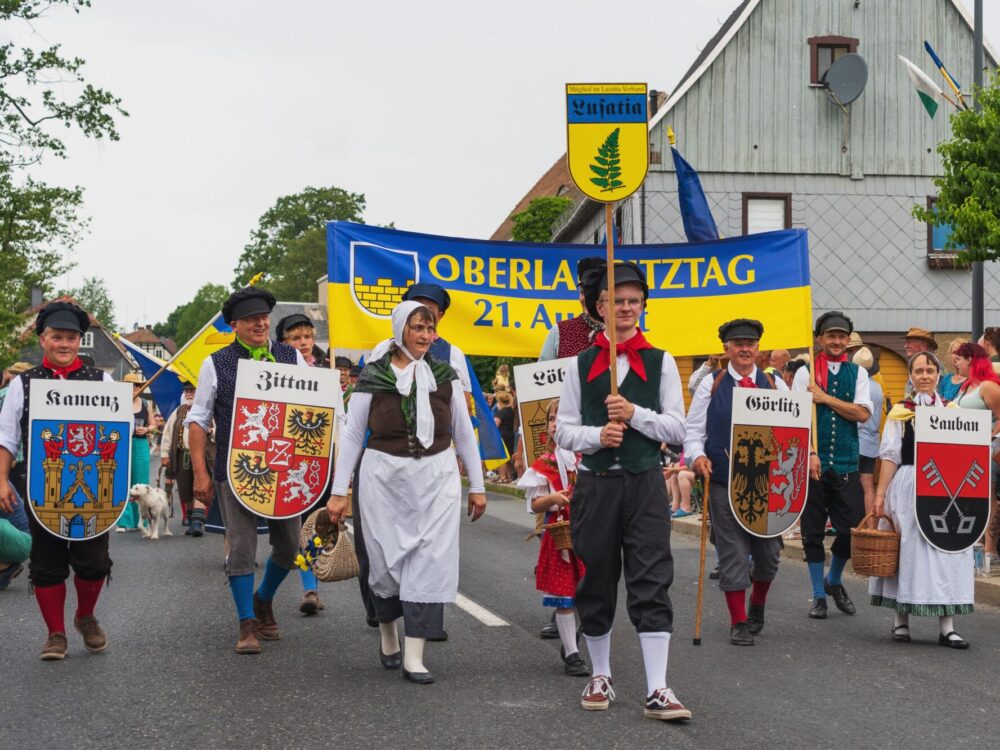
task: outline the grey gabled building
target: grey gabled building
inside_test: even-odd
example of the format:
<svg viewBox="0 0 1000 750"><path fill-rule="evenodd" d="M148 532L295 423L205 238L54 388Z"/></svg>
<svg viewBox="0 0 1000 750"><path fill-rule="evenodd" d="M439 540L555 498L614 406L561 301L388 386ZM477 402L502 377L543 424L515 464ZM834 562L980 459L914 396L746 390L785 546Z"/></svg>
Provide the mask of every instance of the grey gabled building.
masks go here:
<svg viewBox="0 0 1000 750"><path fill-rule="evenodd" d="M951 135L945 103L932 120L921 104L897 54L914 61L945 89L945 84L922 47L928 39L952 73L969 91L973 77L973 33L971 13L957 0L744 0L722 25L650 121L651 166L642 192L635 193L617 209L625 243L685 242L666 127L676 130L679 150L698 172L720 231L725 237L793 226L809 230L813 306L816 312L839 308L850 314L863 337L899 355L901 332L914 325L936 332L942 344L971 327L970 273L942 251L942 238L910 215L914 204L926 205L936 195L932 179L943 172L936 146ZM868 84L859 98L844 109L833 102L819 80L826 67L844 52L858 52L868 64ZM598 242L603 235L603 212L597 203L582 199L564 217L553 239L559 242ZM996 264L986 264L986 323L1000 323L1000 277ZM882 365L887 382L896 383L902 359L883 352ZM986 64L994 69L998 55L987 42Z"/></svg>

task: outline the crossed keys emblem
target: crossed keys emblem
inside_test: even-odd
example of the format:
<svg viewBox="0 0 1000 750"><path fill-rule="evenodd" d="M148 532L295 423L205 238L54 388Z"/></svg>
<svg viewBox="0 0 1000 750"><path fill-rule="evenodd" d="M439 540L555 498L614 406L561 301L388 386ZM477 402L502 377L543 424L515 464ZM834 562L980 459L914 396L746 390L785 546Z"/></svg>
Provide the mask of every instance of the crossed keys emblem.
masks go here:
<svg viewBox="0 0 1000 750"><path fill-rule="evenodd" d="M975 521L974 517L965 516L956 503L956 499L967 484L974 489L986 471L982 468L975 459L954 494L950 489L933 458L928 460L921 470L931 487L941 484L950 498L950 503L940 515L929 515L934 532L945 534L949 533L946 522L946 516L953 507L959 516L959 523L955 533L962 534L972 533Z"/></svg>

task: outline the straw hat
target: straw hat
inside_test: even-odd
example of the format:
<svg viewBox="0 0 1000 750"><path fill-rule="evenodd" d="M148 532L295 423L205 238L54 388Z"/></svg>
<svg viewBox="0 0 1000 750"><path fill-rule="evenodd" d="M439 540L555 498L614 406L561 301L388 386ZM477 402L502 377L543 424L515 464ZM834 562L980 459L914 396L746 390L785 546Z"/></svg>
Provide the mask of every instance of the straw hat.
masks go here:
<svg viewBox="0 0 1000 750"><path fill-rule="evenodd" d="M32 369L32 365L30 363L19 361L11 365L7 370L12 375L17 375Z"/></svg>
<svg viewBox="0 0 1000 750"><path fill-rule="evenodd" d="M142 377L142 376L136 373L128 373L122 378L122 382L126 382L136 384L141 384L145 382Z"/></svg>
<svg viewBox="0 0 1000 750"><path fill-rule="evenodd" d="M852 359L853 363L867 370L872 368L874 361L872 353L868 347L862 346L859 350L855 352Z"/></svg>
<svg viewBox="0 0 1000 750"><path fill-rule="evenodd" d="M922 340L926 342L930 345L932 351L936 351L939 346L932 333L924 329L917 327L911 327L904 336L900 337L904 339L910 339L910 338Z"/></svg>
<svg viewBox="0 0 1000 750"><path fill-rule="evenodd" d="M847 351L865 346L864 342L860 336L857 332L852 332L849 337L849 341L846 348Z"/></svg>

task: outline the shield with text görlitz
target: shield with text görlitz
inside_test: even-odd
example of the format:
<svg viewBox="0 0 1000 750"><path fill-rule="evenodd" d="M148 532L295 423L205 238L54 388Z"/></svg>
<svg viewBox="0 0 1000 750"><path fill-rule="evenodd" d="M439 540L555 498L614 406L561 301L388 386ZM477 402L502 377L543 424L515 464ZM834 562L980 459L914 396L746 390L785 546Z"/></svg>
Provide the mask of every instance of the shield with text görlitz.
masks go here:
<svg viewBox="0 0 1000 750"><path fill-rule="evenodd" d="M730 505L737 520L744 529L753 535L765 538L779 536L797 521L807 501L811 418L811 396L807 393L737 387L733 389L733 400L730 445Z"/></svg>
<svg viewBox="0 0 1000 750"><path fill-rule="evenodd" d="M235 496L251 512L267 518L283 519L295 517L310 509L322 495L330 476L337 413L343 413L343 404L338 372L334 370L240 359L237 372L227 463L229 484Z"/></svg>
<svg viewBox="0 0 1000 750"><path fill-rule="evenodd" d="M573 181L586 196L596 201L611 203L627 197L641 186L648 168L648 151L647 85L643 83L604 84L566 84L567 123L567 163Z"/></svg>
<svg viewBox="0 0 1000 750"><path fill-rule="evenodd" d="M915 513L921 534L933 547L946 552L961 552L972 546L982 534L989 522L991 478L990 466L991 416L990 411L921 406L915 410Z"/></svg>
<svg viewBox="0 0 1000 750"><path fill-rule="evenodd" d="M547 411L552 400L559 397L562 391L566 368L577 366L577 357L567 357L559 359L536 362L515 366L513 370L521 427L525 466L530 466L542 455L554 450L554 446L550 445L547 427Z"/></svg>
<svg viewBox="0 0 1000 750"><path fill-rule="evenodd" d="M27 477L28 506L37 521L50 533L66 540L86 540L106 533L118 520L128 503L133 422L131 385L119 383L55 380L33 380L30 387L28 438Z"/></svg>

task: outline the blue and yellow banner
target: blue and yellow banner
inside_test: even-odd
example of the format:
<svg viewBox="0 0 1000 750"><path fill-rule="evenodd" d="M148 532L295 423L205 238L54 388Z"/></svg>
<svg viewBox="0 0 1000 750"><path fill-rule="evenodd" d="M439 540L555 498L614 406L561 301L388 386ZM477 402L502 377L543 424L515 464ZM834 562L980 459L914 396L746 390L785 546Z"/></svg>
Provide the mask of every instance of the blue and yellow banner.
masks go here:
<svg viewBox="0 0 1000 750"><path fill-rule="evenodd" d="M230 325L225 322L223 315L220 313L211 320L188 342L182 346L171 360L171 365L184 379L197 386L200 369L205 359L216 351L232 343L235 337Z"/></svg>
<svg viewBox="0 0 1000 750"><path fill-rule="evenodd" d="M593 245L543 244L485 241L434 236L344 222L328 223L328 292L331 346L365 349L392 335L389 314L410 283L438 283L449 291L452 303L441 326L443 335L468 354L527 357L537 357L550 327L581 312L575 269L579 258L604 254L604 248ZM739 316L757 318L766 326L761 348L793 348L811 345L812 318L807 231L792 229L706 242L616 247L616 259L636 261L646 272L651 297L641 323L649 341L679 357L720 351L718 325Z"/></svg>

